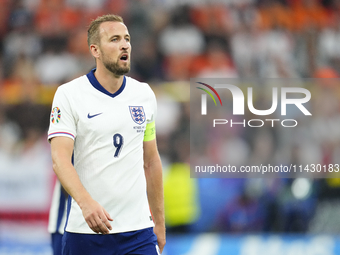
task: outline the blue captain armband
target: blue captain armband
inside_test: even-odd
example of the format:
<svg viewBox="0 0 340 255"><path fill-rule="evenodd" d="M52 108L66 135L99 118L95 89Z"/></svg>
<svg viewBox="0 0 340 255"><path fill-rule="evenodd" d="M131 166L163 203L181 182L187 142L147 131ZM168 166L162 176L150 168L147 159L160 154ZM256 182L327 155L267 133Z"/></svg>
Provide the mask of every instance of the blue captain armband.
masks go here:
<svg viewBox="0 0 340 255"><path fill-rule="evenodd" d="M155 122L151 122L153 123L149 123L146 125L146 129L144 133L144 140L142 141L150 141L156 138Z"/></svg>

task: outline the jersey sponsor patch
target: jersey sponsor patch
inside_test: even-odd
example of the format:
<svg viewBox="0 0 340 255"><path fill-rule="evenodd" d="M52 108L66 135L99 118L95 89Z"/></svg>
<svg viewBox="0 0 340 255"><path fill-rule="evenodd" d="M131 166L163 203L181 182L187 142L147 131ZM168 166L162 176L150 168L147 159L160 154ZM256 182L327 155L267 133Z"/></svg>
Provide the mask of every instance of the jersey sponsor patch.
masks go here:
<svg viewBox="0 0 340 255"><path fill-rule="evenodd" d="M61 116L61 112L59 108L58 107L54 107L52 110L51 115L51 122L54 123L59 123L60 121Z"/></svg>
<svg viewBox="0 0 340 255"><path fill-rule="evenodd" d="M144 123L146 119L145 113L143 107L144 106L129 106L130 113L132 118L134 122L140 125Z"/></svg>

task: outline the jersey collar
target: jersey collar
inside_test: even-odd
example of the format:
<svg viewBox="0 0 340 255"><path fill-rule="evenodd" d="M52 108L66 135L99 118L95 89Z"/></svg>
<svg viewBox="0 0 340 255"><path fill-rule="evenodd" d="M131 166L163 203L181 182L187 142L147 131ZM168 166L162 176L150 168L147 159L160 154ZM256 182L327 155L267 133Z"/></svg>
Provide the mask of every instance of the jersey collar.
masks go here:
<svg viewBox="0 0 340 255"><path fill-rule="evenodd" d="M114 98L115 97L119 95L124 89L126 84L126 77L124 76L122 85L121 86L118 90L114 93L113 94L109 92L99 83L94 74L94 73L96 69L97 68L93 68L87 75L87 77L90 82L94 88L107 95Z"/></svg>

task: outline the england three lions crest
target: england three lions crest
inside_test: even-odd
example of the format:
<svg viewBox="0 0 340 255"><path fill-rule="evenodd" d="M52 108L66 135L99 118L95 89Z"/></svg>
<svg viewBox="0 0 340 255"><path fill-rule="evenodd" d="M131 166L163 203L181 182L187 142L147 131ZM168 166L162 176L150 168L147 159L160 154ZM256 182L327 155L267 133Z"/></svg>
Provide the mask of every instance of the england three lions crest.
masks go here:
<svg viewBox="0 0 340 255"><path fill-rule="evenodd" d="M144 123L146 119L145 113L143 107L144 106L129 106L130 113L132 118L134 122L140 125Z"/></svg>

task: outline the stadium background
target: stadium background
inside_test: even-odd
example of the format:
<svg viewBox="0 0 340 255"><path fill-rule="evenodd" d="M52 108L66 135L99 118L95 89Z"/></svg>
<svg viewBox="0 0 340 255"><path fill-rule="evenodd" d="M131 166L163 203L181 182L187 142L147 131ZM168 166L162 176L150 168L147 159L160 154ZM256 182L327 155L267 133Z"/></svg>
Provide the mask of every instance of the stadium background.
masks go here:
<svg viewBox="0 0 340 255"><path fill-rule="evenodd" d="M137 1L107 0L0 0L0 213L0 255L15 254L51 255L47 230L48 213L55 178L51 166L49 147L46 138L51 102L57 86L88 71L95 66L86 44L86 28L90 20L102 14L113 13L122 15L132 37L132 69L128 75L149 83L157 95L159 107L157 123L158 142L164 168L165 199L168 234L168 242L164 253L170 255L192 254L199 255L239 254L246 255L269 254L304 254L327 255L340 254L340 181L336 179L189 179L189 81L191 77L268 78L339 78L340 69L340 1L336 0L181 0L143 0ZM326 123L332 132L322 132L322 126L315 130L301 130L301 137L307 137L282 149L291 153L291 162L302 163L312 158L323 164L336 163L340 153L340 91L336 81L326 80L313 91L314 123ZM273 129L267 132L245 133L234 131L226 144L215 144L224 153L217 156L238 160L246 157L255 162L270 162L279 144L279 130ZM216 156L212 150L208 156ZM257 98L258 103L264 98Z"/></svg>

